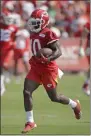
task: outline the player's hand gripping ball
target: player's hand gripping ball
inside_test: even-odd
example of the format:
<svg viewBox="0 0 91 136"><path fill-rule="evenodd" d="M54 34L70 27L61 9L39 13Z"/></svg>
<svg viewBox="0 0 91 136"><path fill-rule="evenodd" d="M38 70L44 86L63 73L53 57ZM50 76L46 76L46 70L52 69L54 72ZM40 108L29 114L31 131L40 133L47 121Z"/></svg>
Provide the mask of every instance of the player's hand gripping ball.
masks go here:
<svg viewBox="0 0 91 136"><path fill-rule="evenodd" d="M40 57L41 57L42 54L44 57L48 57L52 54L52 50L49 48L42 48L37 52L37 56Z"/></svg>
<svg viewBox="0 0 91 136"><path fill-rule="evenodd" d="M52 54L52 50L49 48L44 48L40 49L37 53L37 57L39 57L40 61L43 63L48 63L49 62L48 57Z"/></svg>

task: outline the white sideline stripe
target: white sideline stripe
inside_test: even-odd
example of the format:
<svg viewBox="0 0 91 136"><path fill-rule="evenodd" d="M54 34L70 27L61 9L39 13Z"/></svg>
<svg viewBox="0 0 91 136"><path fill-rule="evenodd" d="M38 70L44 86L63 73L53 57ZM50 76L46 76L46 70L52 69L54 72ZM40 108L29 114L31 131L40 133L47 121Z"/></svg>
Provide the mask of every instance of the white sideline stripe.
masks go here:
<svg viewBox="0 0 91 136"><path fill-rule="evenodd" d="M20 118L22 116L16 115L1 115L1 119L6 118ZM39 116L52 118L56 118L57 116L56 115L46 114L41 114L39 115L35 115L39 117Z"/></svg>

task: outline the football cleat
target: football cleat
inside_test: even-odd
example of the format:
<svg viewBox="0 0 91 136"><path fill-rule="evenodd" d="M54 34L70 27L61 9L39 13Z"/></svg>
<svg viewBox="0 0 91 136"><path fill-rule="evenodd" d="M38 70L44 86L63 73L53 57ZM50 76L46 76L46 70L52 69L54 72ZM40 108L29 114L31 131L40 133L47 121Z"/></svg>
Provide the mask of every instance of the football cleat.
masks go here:
<svg viewBox="0 0 91 136"><path fill-rule="evenodd" d="M76 119L80 119L82 114L81 109L81 105L79 101L80 100L75 100L75 101L77 104L78 105L74 108L73 109Z"/></svg>
<svg viewBox="0 0 91 136"><path fill-rule="evenodd" d="M83 92L88 96L90 96L90 90L89 89L87 90L84 89Z"/></svg>
<svg viewBox="0 0 91 136"><path fill-rule="evenodd" d="M28 122L25 124L25 128L23 129L22 133L26 133L37 127L37 125L33 122Z"/></svg>
<svg viewBox="0 0 91 136"><path fill-rule="evenodd" d="M90 94L90 90L88 82L87 84L86 82L83 86L83 92L87 95L89 96Z"/></svg>

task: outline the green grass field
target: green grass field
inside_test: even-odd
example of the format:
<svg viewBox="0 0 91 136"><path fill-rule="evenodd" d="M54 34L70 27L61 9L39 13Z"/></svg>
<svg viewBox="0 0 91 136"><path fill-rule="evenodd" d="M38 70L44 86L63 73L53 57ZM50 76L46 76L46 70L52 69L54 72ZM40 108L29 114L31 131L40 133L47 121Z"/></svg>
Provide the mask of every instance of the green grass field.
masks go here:
<svg viewBox="0 0 91 136"><path fill-rule="evenodd" d="M72 109L71 110L70 106L65 106L61 104L53 103L50 100L47 96L43 87L41 86L35 91L33 95L34 111L34 117L38 127L33 130L29 133L28 132L29 135L36 134L49 134L54 135L52 134L57 134L64 135L62 134L69 135L90 135L90 98L83 93L81 89L84 79L84 76L78 75L67 75L63 76L62 80L59 81L58 90L65 95L73 99L79 99L82 105L82 110L83 114L81 119L80 120L76 120L74 117L74 115ZM23 104L23 96L22 92L23 88L23 80L20 82L22 83L17 85L15 82L15 79L12 79L12 82L6 86L7 88L7 90L1 99L1 134L21 134L21 132L24 126L25 122L25 114Z"/></svg>

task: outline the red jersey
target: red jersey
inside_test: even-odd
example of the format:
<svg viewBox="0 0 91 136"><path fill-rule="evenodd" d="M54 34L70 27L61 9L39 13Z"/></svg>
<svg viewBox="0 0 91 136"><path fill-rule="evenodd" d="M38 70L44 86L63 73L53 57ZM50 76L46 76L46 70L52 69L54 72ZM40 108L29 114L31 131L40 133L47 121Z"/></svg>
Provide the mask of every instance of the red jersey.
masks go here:
<svg viewBox="0 0 91 136"><path fill-rule="evenodd" d="M0 26L1 39L0 40L0 48L4 50L6 50L10 48L12 48L12 45L11 47L13 40L14 42L15 35L17 31L17 27L14 25L6 25L1 23Z"/></svg>
<svg viewBox="0 0 91 136"><path fill-rule="evenodd" d="M30 36L31 44L31 48L33 56L31 60L30 59L30 63L35 64L33 65L39 64L42 66L45 65L49 67L54 66L56 65L55 61L51 61L48 65L44 64L41 64L41 62L39 62L38 58L37 60L37 56L36 58L35 56L37 52L38 51L42 48L43 48L49 45L49 44L59 40L59 39L54 32L53 32L48 28L44 28L41 32L32 34Z"/></svg>
<svg viewBox="0 0 91 136"><path fill-rule="evenodd" d="M44 28L41 32L32 34L30 36L31 44L31 48L33 55L34 56L30 59L29 63L30 61L31 68L27 76L25 77L28 78L30 80L36 81L37 83L42 84L43 84L43 85L47 91L48 90L49 90L56 87L57 83L58 71L58 67L55 61L52 61L47 64L45 63L41 63L37 56L36 55L37 51L41 49L42 48L46 47L51 43L55 42L55 41L59 40L59 39L53 31L48 28Z"/></svg>

